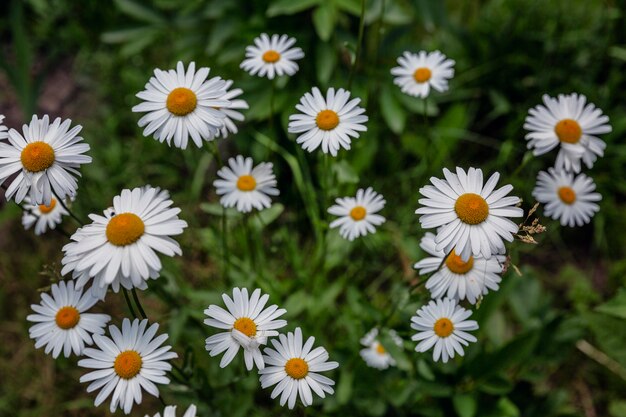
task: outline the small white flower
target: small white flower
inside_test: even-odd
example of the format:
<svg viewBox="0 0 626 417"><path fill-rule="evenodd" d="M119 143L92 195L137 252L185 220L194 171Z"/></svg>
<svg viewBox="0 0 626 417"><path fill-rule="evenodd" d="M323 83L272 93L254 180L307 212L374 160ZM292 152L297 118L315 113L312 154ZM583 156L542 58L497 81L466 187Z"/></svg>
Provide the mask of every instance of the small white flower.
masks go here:
<svg viewBox="0 0 626 417"><path fill-rule="evenodd" d="M455 356L455 352L461 356L465 354L462 346L468 346L470 342L476 342L477 338L466 332L478 329L477 321L467 319L472 315L472 311L458 306L456 300L446 299L431 300L428 305L423 306L411 319L411 327L419 332L412 336L412 341L419 341L415 351L420 352L426 352L434 346L433 360L438 361L440 357L444 363Z"/></svg>
<svg viewBox="0 0 626 417"><path fill-rule="evenodd" d="M77 189L76 176L80 176L78 169L82 164L91 163L91 157L84 155L90 148L78 134L82 128L79 124L70 130L71 120L62 121L57 117L51 125L47 114L41 120L34 114L30 123L23 125L23 135L13 128L8 133L8 143L0 143L0 184L15 174L17 174L7 189L5 195L8 201L13 197L18 205L29 194L35 204L51 205L52 192L59 198L74 197ZM0 129L0 138L6 137L4 132Z"/></svg>
<svg viewBox="0 0 626 417"><path fill-rule="evenodd" d="M229 133L236 134L238 129L234 122L235 121L242 122L245 118L242 113L235 110L247 109L249 108L248 103L244 100L235 98L244 93L240 88L236 88L229 91L228 89L232 86L233 82L232 80L228 80L225 87L227 91L225 95L220 99L230 101L230 106L221 110L226 116L223 121L225 125L217 132L216 137L221 137L225 138L228 137Z"/></svg>
<svg viewBox="0 0 626 417"><path fill-rule="evenodd" d="M203 141L211 141L225 125L226 114L222 109L230 107L231 103L226 99L228 83L219 77L214 77L207 80L210 69L202 66L196 73L194 61L190 63L186 72L182 62L178 62L176 70L165 71L158 69L154 69L154 75L145 86L145 90L135 95L145 102L133 107L132 111L147 113L138 121L138 125L145 128L143 132L144 136L151 135L160 142L166 142L171 146L172 139L175 147L186 149L190 137L199 149L203 146Z"/></svg>
<svg viewBox="0 0 626 417"><path fill-rule="evenodd" d="M454 60L449 59L439 51L429 52L421 51L416 54L408 52L404 52L402 56L397 59L399 66L392 69L391 74L395 76L394 83L400 87L402 92L411 96L424 98L428 97L431 88L441 92L448 90L448 80L454 76Z"/></svg>
<svg viewBox="0 0 626 417"><path fill-rule="evenodd" d="M159 391L156 384L169 384L170 380L165 376L166 372L171 370L171 365L168 361L179 356L174 352L170 352L172 346L161 346L169 336L165 334L155 337L159 325L155 323L146 329L149 320L136 320L123 319L121 332L118 327L113 325L109 326L110 337L98 335L94 335L94 341L98 348L85 348L84 354L87 358L79 361L78 365L82 367L96 369L80 377L80 383L91 382L87 389L87 393L100 389L95 401L96 408L113 393L110 408L111 413L115 412L118 407L123 410L125 414L129 414L134 403L140 404L142 400L142 389L155 397L159 397Z"/></svg>
<svg viewBox="0 0 626 417"><path fill-rule="evenodd" d="M209 318L204 320L205 325L227 330L212 336L206 339L206 349L212 357L225 352L220 362L220 367L224 368L232 361L242 346L246 368L251 371L255 364L258 369L263 369L265 365L260 349L260 345L265 345L269 337L273 337L279 335L276 330L287 325L286 321L278 318L286 313L286 309L280 309L275 305L265 308L269 295L261 295L261 289L255 289L249 298L247 288L234 288L232 300L227 294L221 295L228 311L216 305L210 305L204 312Z"/></svg>
<svg viewBox="0 0 626 417"><path fill-rule="evenodd" d="M31 198L27 196L24 199L24 205L23 203L24 212L22 218L22 223L25 229L30 229L33 225L35 226L34 231L36 235L40 235L44 233L49 229L52 230L56 228L56 226L62 222L62 216L69 214L59 202L54 194L49 205L38 204L34 204Z"/></svg>
<svg viewBox="0 0 626 417"><path fill-rule="evenodd" d="M579 226L589 223L591 219L601 208L595 203L603 198L599 193L594 192L596 188L595 184L591 178L582 173L574 177L574 173L568 173L550 168L547 173L542 171L538 173L537 182L532 194L539 202L545 204L544 212L546 216L556 220L560 220L561 225L570 227Z"/></svg>
<svg viewBox="0 0 626 417"><path fill-rule="evenodd" d="M336 156L340 147L349 150L351 146L351 138L359 138L359 133L368 130L364 124L368 119L363 108L358 106L361 100L357 98L350 100L350 93L341 88L335 92L335 88L329 88L325 99L318 88L314 87L311 93L307 93L301 98L300 103L295 108L302 113L289 116L288 132L300 134L296 141L306 150L311 152L321 146L323 152Z"/></svg>
<svg viewBox="0 0 626 417"><path fill-rule="evenodd" d="M228 165L221 168L217 173L218 178L213 183L216 188L217 194L222 196L219 202L225 207L235 207L239 211L245 213L250 212L254 207L258 210L262 210L271 206L271 200L270 196L275 196L279 195L279 190L275 187L277 182L272 171L273 164L264 162L253 168L253 161L251 157L244 158L241 154L228 160Z"/></svg>
<svg viewBox="0 0 626 417"><path fill-rule="evenodd" d="M530 132L525 137L528 142L528 147L532 149L535 156L545 154L561 144L555 164L557 170L581 172L581 159L588 168L592 167L598 156L603 156L606 143L594 135L611 132L612 128L608 123L610 119L591 103L587 103L586 96L575 94L559 95L556 99L546 95L542 96L545 105L538 105L530 110L523 127Z"/></svg>
<svg viewBox="0 0 626 417"><path fill-rule="evenodd" d="M454 251L448 256L442 251L436 249L435 235L427 232L421 240L420 247L431 256L423 259L415 264L414 268L418 269L421 276L436 271L428 280L425 286L431 293L431 298L436 299L444 297L459 300L467 299L473 305L491 290L498 291L501 280L500 274L502 273L505 256L499 255L492 255L488 260L480 255L470 256L467 261L463 261Z"/></svg>
<svg viewBox="0 0 626 417"><path fill-rule="evenodd" d="M163 415L163 417L176 417L176 406L166 406ZM182 417L196 417L196 406L192 404L189 407ZM161 413L157 413L152 417L161 417ZM148 415L144 416L147 417L151 417Z"/></svg>
<svg viewBox="0 0 626 417"><path fill-rule="evenodd" d="M376 369L383 370L391 366L395 366L396 362L392 356L387 351L378 339L379 330L377 328L373 328L360 341L365 348L360 351L361 356L368 366ZM401 347L402 345L402 340L394 330L389 330L389 335L396 346Z"/></svg>
<svg viewBox="0 0 626 417"><path fill-rule="evenodd" d="M284 406L286 402L289 409L294 409L298 395L304 407L312 405L313 401L312 391L324 399L325 393L334 394L334 381L318 373L338 368L339 364L333 361L328 362L329 354L323 347L312 349L315 338L310 336L304 344L301 328L297 327L294 333L290 332L286 335L280 334L278 342L275 338L271 341L275 349L264 348L264 357L267 367L259 371L261 386L265 388L276 385L271 394L272 399L280 396L280 405Z"/></svg>
<svg viewBox="0 0 626 417"><path fill-rule="evenodd" d="M426 185L419 190L424 197L418 203L424 206L416 210L416 214L421 214L420 219L421 227L427 229L440 227L435 238L436 250L449 254L454 250L465 262L471 255L477 256L481 253L484 258L490 258L492 254L505 254L504 240L512 242L514 233L518 232L518 226L506 217L523 217L523 209L514 206L521 202L517 196L504 197L514 188L510 185L506 185L494 191L499 178L499 173L494 173L483 186L483 174L481 169L469 168L467 173L458 166L455 174L444 168L445 181L431 176L430 182L434 185Z"/></svg>
<svg viewBox="0 0 626 417"><path fill-rule="evenodd" d="M264 33L254 39L255 46L246 46L246 58L239 66L252 75L257 75L261 77L266 77L271 80L276 76L286 75L291 76L295 74L299 69L298 65L295 61L304 57L303 51L298 47L292 48L296 41L296 38L291 38L286 35L280 35L275 34L270 37Z"/></svg>
<svg viewBox="0 0 626 417"><path fill-rule="evenodd" d="M365 190L360 188L357 192L356 197L350 197L338 198L335 200L337 204L332 206L328 209L328 213L340 217L329 224L331 228L340 227L339 233L342 237L351 241L361 236L376 232L375 226L379 226L385 222L385 217L374 213L379 212L384 206L386 202L382 196L369 187Z"/></svg>
<svg viewBox="0 0 626 417"><path fill-rule="evenodd" d="M0 140L3 140L8 138L8 128L4 125L3 124L5 117L4 115L0 115Z"/></svg>
<svg viewBox="0 0 626 417"><path fill-rule="evenodd" d="M62 281L51 286L51 296L46 293L41 293L41 303L30 305L36 314L27 315L27 320L35 323L29 330L30 338L36 340L35 347L40 348L45 345L45 354L52 352L52 357L57 358L61 351L68 358L72 352L78 356L82 354L86 344L90 346L93 342L91 337L104 334L104 328L110 319L110 315L102 314L85 313L99 300L88 292L84 294L81 289L75 289L72 281L66 283Z"/></svg>

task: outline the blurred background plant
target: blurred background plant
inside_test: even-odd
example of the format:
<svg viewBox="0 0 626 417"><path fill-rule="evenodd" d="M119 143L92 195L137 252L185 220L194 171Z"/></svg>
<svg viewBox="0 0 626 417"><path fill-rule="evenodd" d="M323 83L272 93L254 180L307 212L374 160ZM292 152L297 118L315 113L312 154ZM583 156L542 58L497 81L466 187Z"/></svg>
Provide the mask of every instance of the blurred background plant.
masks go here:
<svg viewBox="0 0 626 417"><path fill-rule="evenodd" d="M168 330L188 380L161 390L166 403L197 403L200 416L288 415L259 386L256 374L245 373L242 362L223 370L204 350L204 338L213 331L199 324L205 308L234 286L260 287L287 311L290 331L297 325L329 350L332 359L339 361L336 395L307 410L305 415L510 417L626 416L626 285L625 145L621 139L625 134L626 1L512 0L365 0L364 38L353 73L362 0L176 0L89 2L62 0L10 0L0 4L0 110L8 126L18 128L33 112L68 117L81 124L95 162L84 168L75 210L83 215L104 210L119 191L148 183L169 189L190 226L181 239L183 258L164 260L164 274L140 295L150 318ZM608 143L606 155L589 171L603 196L600 213L584 228L567 229L548 219L540 218L547 230L535 245L514 244L510 256L522 275L509 268L499 292L489 294L474 312L481 327L465 358L444 365L432 363L430 354L417 354L410 339L409 318L429 297L411 264L423 257L418 243L422 235L415 213L419 188L444 167L473 166L502 173L503 181L513 183L526 211L533 206L531 194L537 172L552 165L554 153L535 159L526 149L522 125L528 109L540 102L542 94L583 93L610 117L614 132L602 138ZM236 212L227 211L230 264L225 269L220 244L221 208L212 186L216 167L211 153L193 148L181 151L143 137L131 108L154 68L173 68L177 60L194 61L243 89L250 108L237 136L218 142L224 155L242 154L274 163L281 194L272 208L252 217L248 228ZM68 239L51 233L39 238L21 228L19 208L10 202L0 213L0 416L108 416L107 407L93 408L93 396L86 394L75 359L54 360L33 348L25 318L40 289L59 279L61 247ZM368 110L368 130L325 171L319 154L305 154L286 131L287 119L302 94L315 86L350 88ZM427 103L401 94L389 72L401 52L438 49L457 62L449 93L431 95ZM330 201L370 185L385 196L387 222L376 234L350 244L325 227ZM270 113L271 82L239 70L246 46L261 32L293 35L306 55L296 76L276 80L273 117ZM404 350L388 344L399 366L382 372L367 367L358 355L360 338L373 326L394 327L405 340ZM120 296L112 294L98 308L111 314L118 323L128 314ZM147 396L135 415L154 414L162 406ZM73 233L75 225L66 220L65 229Z"/></svg>

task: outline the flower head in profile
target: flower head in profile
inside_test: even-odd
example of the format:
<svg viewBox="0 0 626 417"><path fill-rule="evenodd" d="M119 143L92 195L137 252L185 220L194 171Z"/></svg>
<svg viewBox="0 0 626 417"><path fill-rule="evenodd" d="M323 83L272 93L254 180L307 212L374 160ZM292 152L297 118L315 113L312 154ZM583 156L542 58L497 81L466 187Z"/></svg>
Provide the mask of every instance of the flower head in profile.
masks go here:
<svg viewBox="0 0 626 417"><path fill-rule="evenodd" d="M111 317L105 314L86 313L98 300L88 292L83 294L83 290L75 289L73 281L66 283L62 281L51 286L51 294L41 293L41 303L30 305L35 314L27 315L27 320L35 323L29 330L30 337L35 340L35 348L45 347L45 354L51 354L55 359L62 352L65 357L69 357L73 353L78 356L82 355L85 345L92 345L94 335L104 335L104 328Z"/></svg>
<svg viewBox="0 0 626 417"><path fill-rule="evenodd" d="M247 370L252 370L255 365L259 369L263 369L265 365L260 349L260 345L265 345L269 337L278 336L277 330L287 325L286 321L278 318L286 313L286 309L279 309L277 305L265 307L270 296L266 294L261 295L261 289L255 289L249 297L247 288L234 288L232 300L227 294L221 295L228 311L216 305L210 305L204 312L209 318L205 319L204 323L209 326L225 330L206 339L206 348L212 357L224 353L219 366L223 368L232 361L242 347Z"/></svg>
<svg viewBox="0 0 626 417"><path fill-rule="evenodd" d="M171 147L172 141L176 148L186 149L190 138L198 148L202 147L204 142L213 140L225 125L226 114L222 109L230 107L231 103L227 98L227 82L219 77L208 78L210 69L203 67L196 71L194 62L190 63L186 72L182 62L178 62L176 70L172 69L165 71L158 69L154 69L154 75L145 86L145 90L135 96L145 101L133 107L132 112L147 113L139 120L138 125L145 128L143 132L144 136L152 136L160 142L167 142Z"/></svg>
<svg viewBox="0 0 626 417"><path fill-rule="evenodd" d="M591 103L587 103L586 96L573 93L569 95L559 95L556 99L544 94L543 99L544 105L538 105L530 110L523 127L530 132L526 134L529 149L533 149L533 155L542 155L559 146L559 150L555 164L557 170L580 172L581 168L581 160L590 169L598 157L603 156L606 145L597 135L611 132L612 128L608 123L610 119Z"/></svg>
<svg viewBox="0 0 626 417"><path fill-rule="evenodd" d="M5 192L6 199L14 198L15 202L20 204L28 194L33 203L49 206L54 193L58 198L72 198L76 195L77 185L76 176L80 176L78 169L82 164L91 163L91 157L84 155L90 148L78 134L82 128L80 124L70 129L71 120L67 119L63 121L57 117L51 125L47 114L40 119L34 114L30 123L23 125L22 134L12 128L8 133L8 143L0 143L0 184L17 173ZM5 134L0 129L0 140Z"/></svg>
<svg viewBox="0 0 626 417"><path fill-rule="evenodd" d="M176 417L176 406L166 406L164 410L163 417ZM192 404L189 407L183 415L182 417L196 417L196 406ZM161 413L157 413L152 417L161 417ZM151 417L148 415L144 416L147 417Z"/></svg>
<svg viewBox="0 0 626 417"><path fill-rule="evenodd" d="M252 75L257 75L261 77L266 77L271 80L276 76L281 76L285 75L292 76L300 69L295 61L304 57L304 53L300 47L293 47L297 39L282 35L280 36L276 34L269 36L264 33L254 39L254 45L246 47L246 58L239 66Z"/></svg>
<svg viewBox="0 0 626 417"><path fill-rule="evenodd" d="M505 253L504 240L512 242L514 233L518 232L518 226L506 217L523 217L523 210L515 205L520 204L520 198L512 196L504 197L514 189L511 185L506 185L494 191L500 175L495 172L484 185L482 169L471 168L466 172L458 166L455 174L444 168L445 179L430 178L432 184L421 187L420 192L424 197L418 201L423 207L417 208L416 213L421 215L419 220L423 229L439 228L435 240L435 249L448 254L453 251L464 261L468 261L471 255L481 255L487 259L493 254Z"/></svg>
<svg viewBox="0 0 626 417"><path fill-rule="evenodd" d="M300 103L296 107L301 113L289 116L288 132L299 134L296 140L305 150L311 152L321 146L323 152L336 156L340 148L350 150L352 138L359 138L359 133L368 130L364 124L368 121L364 108L358 106L361 100L357 98L350 99L350 92L341 88L336 91L332 88L328 89L325 99L318 88L314 87L311 93L307 93L301 98Z"/></svg>
<svg viewBox="0 0 626 417"><path fill-rule="evenodd" d="M365 348L360 350L360 355L368 366L376 369L383 370L396 365L396 362L378 338L379 334L378 328L373 328L359 341ZM388 334L392 342L398 347L402 346L402 340L395 331L389 330Z"/></svg>
<svg viewBox="0 0 626 417"><path fill-rule="evenodd" d="M539 172L533 195L538 202L545 204L544 211L545 215L559 221L561 225L570 227L579 226L589 223L591 219L600 208L597 202L603 198L599 193L595 192L596 186L591 178L582 173L575 176L571 173L560 171L551 168L546 172Z"/></svg>
<svg viewBox="0 0 626 417"><path fill-rule="evenodd" d="M298 395L304 407L312 405L313 401L312 391L322 398L327 394L334 394L334 381L319 373L337 368L339 364L333 361L328 361L330 354L322 347L313 348L315 337L309 337L303 345L302 330L298 327L294 332L279 335L279 340L272 339L273 348L264 348L264 357L267 367L259 371L262 388L267 388L275 385L270 398L277 398L280 394L280 405L283 406L287 403L289 409L294 409Z"/></svg>
<svg viewBox="0 0 626 417"><path fill-rule="evenodd" d="M385 218L377 214L384 206L386 202L382 196L370 187L366 189L359 189L355 197L345 197L336 199L336 204L330 207L327 211L331 214L340 217L329 224L331 228L340 227L339 233L342 237L350 241L361 236L376 232L375 227L379 226L385 222Z"/></svg>
<svg viewBox="0 0 626 417"><path fill-rule="evenodd" d="M219 202L225 207L236 207L237 210L244 213L250 212L254 208L261 210L271 207L272 202L270 196L275 196L279 195L279 191L276 187L277 182L272 171L273 163L263 162L253 168L253 161L251 157L244 158L241 154L234 158L230 158L227 166L222 167L217 173L218 178L213 183L216 188L217 194L222 196Z"/></svg>
<svg viewBox="0 0 626 417"><path fill-rule="evenodd" d="M56 197L54 194L49 205L39 204L34 204L32 199L27 196L24 198L24 202L22 206L24 210L22 218L22 223L25 229L29 229L34 226L34 231L36 235L40 235L44 233L48 230L54 230L62 221L62 217L69 215L63 206Z"/></svg>
<svg viewBox="0 0 626 417"><path fill-rule="evenodd" d="M454 69L455 61L448 58L439 51L429 52L421 51L417 53L404 52L402 56L397 59L399 66L392 69L391 74L395 76L394 83L400 87L402 92L411 96L426 98L430 93L431 88L439 92L444 92L448 90L448 82L454 75Z"/></svg>
<svg viewBox="0 0 626 417"><path fill-rule="evenodd" d="M241 122L245 119L242 113L236 110L249 109L248 103L242 99L237 99L243 92L240 88L236 88L229 90L233 83L232 79L226 82L226 94L220 99L230 101L230 106L226 108L222 108L221 111L227 116L223 119L224 125L217 133L216 137L226 138L230 133L235 134L239 131L234 121Z"/></svg>

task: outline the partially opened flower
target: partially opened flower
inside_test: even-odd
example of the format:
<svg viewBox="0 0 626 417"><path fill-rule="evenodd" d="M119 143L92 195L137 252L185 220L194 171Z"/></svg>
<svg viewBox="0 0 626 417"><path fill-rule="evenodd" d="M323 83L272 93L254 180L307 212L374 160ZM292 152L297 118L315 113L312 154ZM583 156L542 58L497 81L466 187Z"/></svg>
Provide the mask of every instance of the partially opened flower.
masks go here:
<svg viewBox="0 0 626 417"><path fill-rule="evenodd" d="M482 255L470 256L467 261L463 261L454 251L447 256L443 251L436 249L435 235L427 232L421 240L420 247L431 256L423 259L415 264L414 268L419 269L419 274L423 275L434 272L424 286L431 292L431 298L436 299L444 297L459 300L466 300L474 304L490 291L498 290L505 260L505 256L492 254L491 258L485 259Z"/></svg>
<svg viewBox="0 0 626 417"><path fill-rule="evenodd" d="M225 352L220 362L220 367L225 368L233 359L242 347L247 370L252 370L255 365L259 369L263 369L265 365L260 349L260 345L265 345L269 337L278 336L277 330L287 325L286 321L278 318L286 313L286 309L279 309L277 304L264 308L270 296L266 294L261 295L261 289L255 289L250 297L246 288L234 288L232 300L227 294L221 295L228 311L216 305L210 305L204 312L209 318L204 321L206 325L226 330L206 339L206 348L212 357Z"/></svg>
<svg viewBox="0 0 626 417"><path fill-rule="evenodd" d="M582 173L575 176L571 173L560 171L550 168L547 173L543 171L539 172L533 195L538 202L545 204L544 211L545 215L559 221L563 225L572 227L586 225L600 208L596 203L603 198L599 193L594 192L596 188L595 184L591 178Z"/></svg>
<svg viewBox="0 0 626 417"><path fill-rule="evenodd" d="M542 96L545 105L538 105L530 110L523 127L530 132L525 136L528 141L528 147L533 150L534 155L545 154L559 145L559 150L555 164L557 170L581 172L581 159L588 168L592 167L598 156L603 156L606 143L595 135L611 132L612 128L608 123L610 119L591 103L587 103L586 96L573 93L569 95L559 95L556 99L546 95Z"/></svg>
<svg viewBox="0 0 626 417"><path fill-rule="evenodd" d="M417 53L404 52L402 56L397 59L399 66L392 69L391 74L395 76L394 80L394 84L398 85L403 93L416 97L426 98L430 93L431 88L437 91L442 92L448 90L448 80L454 76L454 60L449 59L439 51L429 52L421 51Z"/></svg>
<svg viewBox="0 0 626 417"><path fill-rule="evenodd" d="M176 417L176 406L166 406L163 415L163 417ZM196 406L192 404L189 407L182 417L196 417ZM152 417L161 417L161 413L157 413ZM147 417L151 417L148 415L144 416Z"/></svg>
<svg viewBox="0 0 626 417"><path fill-rule="evenodd" d="M331 228L340 227L339 234L350 241L361 236L376 232L375 226L378 226L385 222L385 218L377 214L384 206L386 202L382 196L369 187L365 190L360 188L357 192L356 197L347 197L335 199L337 204L330 207L327 211L331 214L340 217L329 224Z"/></svg>
<svg viewBox="0 0 626 417"><path fill-rule="evenodd" d="M23 135L13 128L8 133L8 143L0 143L0 184L13 175L18 174L11 182L6 191L5 195L7 199L14 198L18 204L29 194L35 204L50 205L54 193L58 198L74 197L77 189L76 176L80 176L78 169L82 164L91 163L91 157L84 155L90 148L78 134L82 128L79 124L70 130L71 120L62 121L57 117L51 125L46 114L41 120L34 114L30 123L22 126Z"/></svg>
<svg viewBox="0 0 626 417"><path fill-rule="evenodd" d="M276 76L286 75L290 76L296 73L299 69L298 65L295 61L304 57L302 49L298 47L291 47L296 43L296 38L291 38L286 35L280 35L275 34L270 37L264 33L253 40L256 45L246 46L246 58L239 66L252 75L257 75L261 77L266 77L271 80Z"/></svg>
<svg viewBox="0 0 626 417"><path fill-rule="evenodd" d="M235 207L238 211L246 213L251 211L254 208L261 210L271 207L271 200L270 196L275 196L279 195L279 190L275 187L277 182L272 171L273 164L264 162L254 167L252 158L239 155L228 160L228 165L221 168L217 173L218 178L213 183L216 188L217 194L222 196L219 202L225 207Z"/></svg>
<svg viewBox="0 0 626 417"><path fill-rule="evenodd" d="M477 321L467 319L472 315L472 311L458 306L456 301L446 298L430 302L417 311L416 315L411 318L411 328L417 330L416 334L412 336L412 341L419 341L415 351L424 353L434 347L433 354L433 360L437 362L440 358L445 363L456 354L463 356L464 352L463 346L468 346L470 342L477 342L476 337L467 332L478 329Z"/></svg>
<svg viewBox="0 0 626 417"><path fill-rule="evenodd" d="M112 395L110 410L112 414L119 407L126 414L130 413L134 403L140 404L142 400L142 389L154 396L159 398L159 391L156 384L169 384L170 380L164 375L172 368L169 360L179 357L175 352L170 352L172 346L161 346L169 336L165 334L155 337L159 325L155 323L148 328L148 320L136 320L123 319L121 332L118 327L113 325L109 326L110 337L98 335L93 336L97 348L86 348L83 355L88 358L78 361L80 367L95 369L79 378L81 383L92 382L87 388L87 393L100 389L95 401L96 408Z"/></svg>
<svg viewBox="0 0 626 417"><path fill-rule="evenodd" d="M138 125L145 128L143 132L144 136L151 135L160 142L167 142L171 147L172 141L176 148L186 149L190 137L197 147L202 148L204 141L212 141L225 125L226 114L222 109L230 107L230 101L226 98L228 83L219 77L214 77L207 80L210 69L203 67L196 71L194 62L190 63L186 72L182 62L178 62L176 70L165 71L158 69L154 69L154 75L145 86L145 90L135 95L145 102L133 107L132 112L148 113L139 120Z"/></svg>
<svg viewBox="0 0 626 417"><path fill-rule="evenodd" d="M382 370L386 369L391 366L395 366L396 362L383 345L378 338L379 334L378 328L373 328L359 341L365 348L360 351L360 355L369 367ZM391 330L388 333L392 341L396 346L401 347L402 345L402 340L395 331Z"/></svg>
<svg viewBox="0 0 626 417"><path fill-rule="evenodd" d="M523 217L523 210L515 205L520 204L520 198L512 196L504 197L514 189L511 185L506 185L494 191L500 175L495 172L483 186L483 174L481 169L469 168L467 173L458 166L455 174L444 168L445 181L431 176L430 182L434 185L426 185L419 190L424 197L418 201L423 206L415 211L421 215L419 220L423 229L439 228L435 240L437 250L449 254L453 251L464 261L468 261L471 255L477 256L481 254L484 258L490 258L492 254L500 254L505 253L504 240L512 242L514 233L518 232L518 226L506 217Z"/></svg>
<svg viewBox="0 0 626 417"><path fill-rule="evenodd" d="M305 150L311 152L321 146L323 152L336 156L340 148L350 149L352 138L359 138L359 133L368 130L364 124L368 119L363 108L358 106L361 100L357 98L350 100L350 93L341 88L336 91L331 87L327 92L325 99L318 88L314 87L311 93L307 93L301 98L300 103L295 108L302 113L289 116L288 132L299 134L296 140Z"/></svg>
<svg viewBox="0 0 626 417"><path fill-rule="evenodd" d="M35 225L34 231L36 235L40 235L44 233L49 229L52 230L56 228L56 226L62 222L62 216L70 215L54 196L53 196L49 205L37 204L33 203L31 198L26 195L23 206L24 210L22 218L22 223L25 229L29 229Z"/></svg>
<svg viewBox="0 0 626 417"><path fill-rule="evenodd" d="M36 341L35 348L45 347L45 353L57 358L62 351L64 356L68 357L73 353L78 356L82 355L85 345L92 345L94 335L104 335L104 328L110 319L110 315L89 313L86 312L99 300L88 292L83 294L83 290L75 289L73 281L66 283L62 281L51 286L51 296L47 293L41 293L41 303L30 305L35 314L27 315L27 320L35 323L29 330L30 337Z"/></svg>
<svg viewBox="0 0 626 417"><path fill-rule="evenodd" d="M271 399L280 396L280 405L284 406L286 402L289 409L294 409L298 395L304 407L312 405L313 401L312 391L322 398L327 394L334 394L334 381L318 373L338 368L339 364L333 361L328 361L329 353L322 347L313 348L315 337L309 337L303 345L302 330L298 326L294 333L290 332L285 336L284 334L279 335L279 341L273 338L272 343L275 348L264 348L264 357L267 367L259 371L262 389L276 385L271 394Z"/></svg>
<svg viewBox="0 0 626 417"><path fill-rule="evenodd" d="M235 98L239 96L244 92L239 88L228 90L233 84L233 80L228 80L226 83L226 94L221 99L230 101L230 106L226 108L222 108L221 110L226 116L223 121L225 125L217 132L216 137L221 137L225 138L228 137L229 133L236 134L238 129L234 122L236 121L240 122L244 120L245 118L242 113L236 110L248 109L249 107L247 101Z"/></svg>

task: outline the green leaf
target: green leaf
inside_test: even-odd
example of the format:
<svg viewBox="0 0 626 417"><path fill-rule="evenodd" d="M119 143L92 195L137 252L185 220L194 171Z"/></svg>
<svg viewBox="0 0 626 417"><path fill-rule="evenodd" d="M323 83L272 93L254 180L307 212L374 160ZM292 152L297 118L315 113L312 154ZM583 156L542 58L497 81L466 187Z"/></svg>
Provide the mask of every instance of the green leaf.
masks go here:
<svg viewBox="0 0 626 417"><path fill-rule="evenodd" d="M265 14L269 17L272 17L280 15L291 15L305 10L319 4L320 0L279 0L272 2Z"/></svg>
<svg viewBox="0 0 626 417"><path fill-rule="evenodd" d="M315 29L319 37L324 41L328 41L330 38L334 30L337 18L337 11L332 3L324 3L317 8L313 13L313 21Z"/></svg>
<svg viewBox="0 0 626 417"><path fill-rule="evenodd" d="M338 184L355 184L359 182L359 177L358 175L348 162L344 159L332 165L332 169L337 178Z"/></svg>
<svg viewBox="0 0 626 417"><path fill-rule="evenodd" d="M352 394L352 389L353 385L354 375L351 369L346 367L342 369L337 387L337 393L336 391L337 398L337 402L342 405L347 404L351 398Z"/></svg>
<svg viewBox="0 0 626 417"><path fill-rule="evenodd" d="M381 91L380 104L381 112L386 123L393 132L398 135L404 130L406 122L407 115L404 109L396 99L388 86L384 86Z"/></svg>
<svg viewBox="0 0 626 417"><path fill-rule="evenodd" d="M477 404L475 399L473 395L467 394L457 394L452 398L454 408L456 412L459 417L475 417L477 409Z"/></svg>
<svg viewBox="0 0 626 417"><path fill-rule="evenodd" d="M251 219L251 225L256 229L261 230L273 222L282 214L284 210L284 206L279 203L275 203L269 208L256 213Z"/></svg>
<svg viewBox="0 0 626 417"><path fill-rule="evenodd" d="M163 24L166 22L164 18L154 11L142 5L130 0L115 0L115 3L122 12L139 20L157 24Z"/></svg>
<svg viewBox="0 0 626 417"><path fill-rule="evenodd" d="M326 42L318 42L316 50L316 64L317 76L320 83L325 85L329 81L337 62L337 53L331 44Z"/></svg>
<svg viewBox="0 0 626 417"><path fill-rule="evenodd" d="M620 288L617 295L610 300L603 304L599 306L594 309L598 312L610 315L616 317L626 319L626 289Z"/></svg>
<svg viewBox="0 0 626 417"><path fill-rule="evenodd" d="M506 397L503 397L498 401L497 406L499 413L498 415L502 417L520 417L520 410L511 400Z"/></svg>

